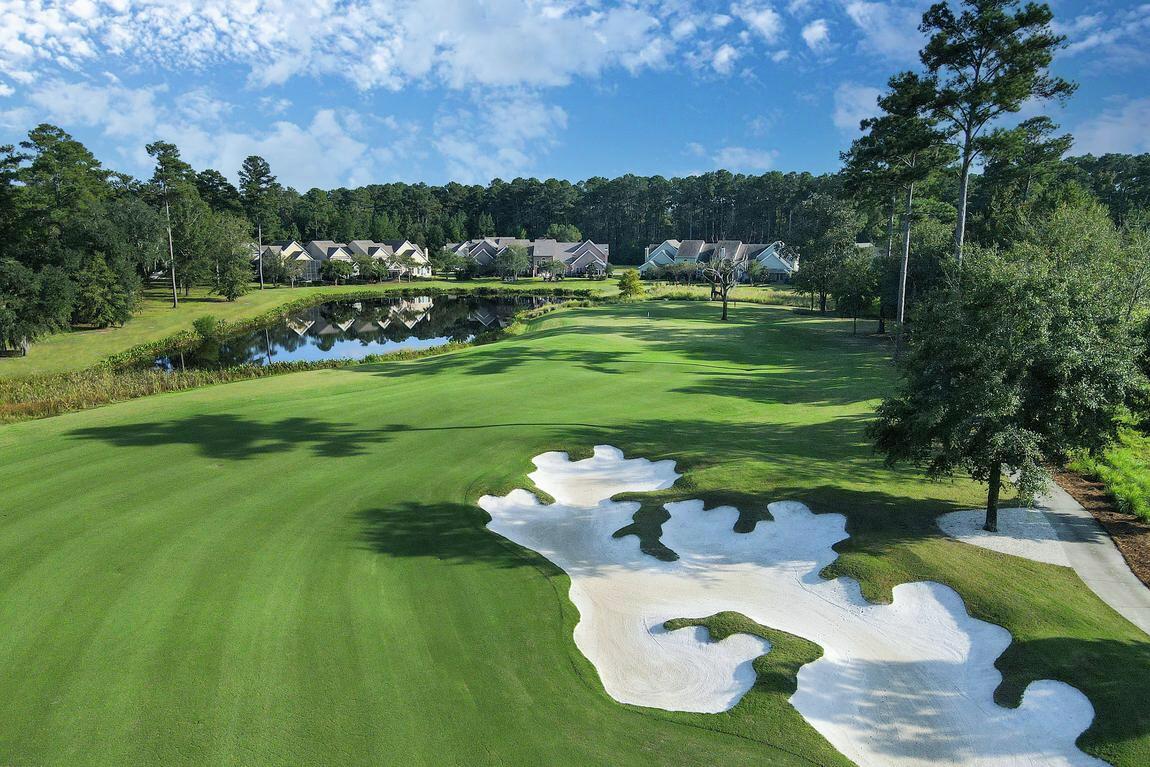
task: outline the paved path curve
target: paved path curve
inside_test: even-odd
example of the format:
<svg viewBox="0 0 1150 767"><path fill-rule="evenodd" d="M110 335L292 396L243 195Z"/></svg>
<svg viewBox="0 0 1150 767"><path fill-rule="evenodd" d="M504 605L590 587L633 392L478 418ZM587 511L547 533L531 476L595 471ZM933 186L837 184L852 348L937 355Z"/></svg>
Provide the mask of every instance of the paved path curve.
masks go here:
<svg viewBox="0 0 1150 767"><path fill-rule="evenodd" d="M1109 535L1097 520L1060 486L1051 481L1048 492L1039 499L1039 506L1056 530L1072 567L1091 590L1111 607L1145 632L1150 635L1150 590L1134 575Z"/></svg>

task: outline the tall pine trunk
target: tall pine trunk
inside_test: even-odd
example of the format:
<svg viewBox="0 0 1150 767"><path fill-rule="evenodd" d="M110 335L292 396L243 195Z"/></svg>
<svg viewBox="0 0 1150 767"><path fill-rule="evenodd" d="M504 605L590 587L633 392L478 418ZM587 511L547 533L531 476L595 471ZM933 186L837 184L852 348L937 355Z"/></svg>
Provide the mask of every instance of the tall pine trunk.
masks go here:
<svg viewBox="0 0 1150 767"><path fill-rule="evenodd" d="M960 266L962 262L965 237L965 232L968 204L969 181L971 166L973 159L972 139L969 135L964 143L962 159L957 218L955 236L955 256Z"/></svg>
<svg viewBox="0 0 1150 767"><path fill-rule="evenodd" d="M176 267L174 256L174 247L171 223L170 210L170 204L165 196L165 209L167 236L169 248L169 264L172 286L172 307L177 309L179 301L177 287Z"/></svg>
<svg viewBox="0 0 1150 767"><path fill-rule="evenodd" d="M899 359L901 355L904 336L905 308L906 298L906 286L909 262L911 235L912 209L914 184L910 183L907 187L907 191L905 203L903 229L903 250L900 271L897 316L898 323L897 328L895 352L895 358Z"/></svg>
<svg viewBox="0 0 1150 767"><path fill-rule="evenodd" d="M1002 467L1001 462L996 461L991 463L985 522L983 529L989 532L997 532L999 495L1000 495Z"/></svg>

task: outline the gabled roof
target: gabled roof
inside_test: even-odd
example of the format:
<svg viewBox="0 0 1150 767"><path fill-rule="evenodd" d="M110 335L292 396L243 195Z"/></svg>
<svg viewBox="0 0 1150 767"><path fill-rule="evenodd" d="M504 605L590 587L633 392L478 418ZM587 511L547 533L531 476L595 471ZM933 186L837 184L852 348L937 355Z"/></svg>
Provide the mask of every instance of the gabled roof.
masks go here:
<svg viewBox="0 0 1150 767"><path fill-rule="evenodd" d="M349 258L351 257L351 253L346 245L332 241L314 240L304 244L304 248L308 254L313 260L324 261L342 255Z"/></svg>
<svg viewBox="0 0 1150 767"><path fill-rule="evenodd" d="M704 240L683 240L680 245L676 260L685 261L693 261L698 259L700 252L706 244Z"/></svg>

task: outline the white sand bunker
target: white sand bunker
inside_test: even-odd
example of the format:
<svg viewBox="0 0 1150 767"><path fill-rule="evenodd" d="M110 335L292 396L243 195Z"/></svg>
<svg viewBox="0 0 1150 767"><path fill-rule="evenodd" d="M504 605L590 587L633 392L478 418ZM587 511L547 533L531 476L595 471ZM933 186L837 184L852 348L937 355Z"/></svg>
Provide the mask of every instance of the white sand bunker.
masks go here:
<svg viewBox="0 0 1150 767"><path fill-rule="evenodd" d="M991 533L982 529L985 519L985 510L966 510L947 513L938 517L937 524L944 533L958 540L988 549L1041 562L1068 567L1072 566L1055 529L1042 511L1019 508L1009 508L999 510L998 533Z"/></svg>
<svg viewBox="0 0 1150 767"><path fill-rule="evenodd" d="M661 540L681 556L677 562L662 562L641 553L635 537L612 539L612 532L629 523L639 504L608 501L615 493L668 488L677 478L672 461L625 460L619 450L600 445L591 459L571 463L562 452L537 456L533 482L557 501L543 506L533 494L518 489L504 497L484 496L479 503L491 516L490 529L543 555L570 574L570 596L582 616L573 634L577 645L596 667L608 693L621 702L674 710L714 712L730 709L754 683L751 661L770 647L757 637L733 636L720 643L709 642L703 629L667 632L661 626L668 619L737 611L760 623L821 644L826 654L800 671L792 705L837 748L859 765L996 765L1105 765L1079 751L1073 743L1094 717L1086 696L1061 682L1043 681L1029 685L1019 709L1000 708L991 697L1001 677L992 664L1011 641L1005 629L970 618L956 592L933 582L897 586L892 606L867 604L852 579L821 580L817 573L836 557L830 546L847 537L843 515L815 515L797 502L771 503L772 522L760 522L750 535L731 531L738 512L729 506L706 511L698 500L670 504Z"/></svg>

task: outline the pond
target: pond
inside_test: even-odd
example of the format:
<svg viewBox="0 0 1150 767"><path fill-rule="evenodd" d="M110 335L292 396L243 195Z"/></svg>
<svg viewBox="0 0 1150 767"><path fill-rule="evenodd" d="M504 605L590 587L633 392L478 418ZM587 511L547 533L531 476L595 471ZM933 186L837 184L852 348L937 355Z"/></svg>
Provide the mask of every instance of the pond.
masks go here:
<svg viewBox="0 0 1150 767"><path fill-rule="evenodd" d="M362 359L367 356L407 350L422 350L454 342L469 342L481 333L506 327L518 312L562 299L529 295L502 296L448 295L424 295L325 303L294 312L263 327L248 330L206 343L194 350L157 357L153 365L166 370L224 367L248 364L261 365L282 362L311 362L335 359Z"/></svg>

